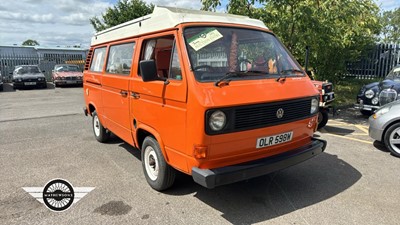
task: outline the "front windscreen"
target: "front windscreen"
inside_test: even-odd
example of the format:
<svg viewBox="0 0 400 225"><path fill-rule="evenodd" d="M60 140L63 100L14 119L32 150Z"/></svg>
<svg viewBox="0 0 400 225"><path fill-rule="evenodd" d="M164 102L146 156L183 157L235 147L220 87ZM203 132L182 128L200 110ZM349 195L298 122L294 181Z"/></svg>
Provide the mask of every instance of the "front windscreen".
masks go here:
<svg viewBox="0 0 400 225"><path fill-rule="evenodd" d="M77 66L71 65L59 65L61 66L57 66L55 67L55 71L60 72L79 72L80 70L81 69Z"/></svg>
<svg viewBox="0 0 400 225"><path fill-rule="evenodd" d="M40 71L38 67L36 66L24 66L17 69L17 74L21 75L28 74L36 73L40 73Z"/></svg>
<svg viewBox="0 0 400 225"><path fill-rule="evenodd" d="M304 76L302 69L273 34L257 30L246 29L227 27L191 27L184 30L185 41L188 51L192 69L197 80L201 82L211 82L216 81L229 74L239 74L242 76L232 76L230 80L251 79L264 79L280 77L300 76Z"/></svg>
<svg viewBox="0 0 400 225"><path fill-rule="evenodd" d="M398 67L393 68L391 72L387 75L386 79L390 79L396 81L400 81L400 66L396 66Z"/></svg>

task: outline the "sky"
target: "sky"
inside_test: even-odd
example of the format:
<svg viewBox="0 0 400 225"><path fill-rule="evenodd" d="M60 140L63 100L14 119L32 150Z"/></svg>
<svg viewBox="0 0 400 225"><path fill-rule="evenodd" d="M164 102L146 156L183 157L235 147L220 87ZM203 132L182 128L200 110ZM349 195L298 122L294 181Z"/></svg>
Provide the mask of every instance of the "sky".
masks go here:
<svg viewBox="0 0 400 225"><path fill-rule="evenodd" d="M21 45L25 40L30 39L38 41L41 46L55 47L57 46L64 47L78 45L84 48L89 48L91 37L95 32L88 19L94 16L100 16L108 7L112 7L117 0L20 0L2 0L0 7L0 46L7 45ZM201 0L143 0L146 2L166 6L171 6L194 9L199 9L201 6ZM400 7L400 0L373 0L384 10L391 10ZM217 11L224 11L224 4Z"/></svg>

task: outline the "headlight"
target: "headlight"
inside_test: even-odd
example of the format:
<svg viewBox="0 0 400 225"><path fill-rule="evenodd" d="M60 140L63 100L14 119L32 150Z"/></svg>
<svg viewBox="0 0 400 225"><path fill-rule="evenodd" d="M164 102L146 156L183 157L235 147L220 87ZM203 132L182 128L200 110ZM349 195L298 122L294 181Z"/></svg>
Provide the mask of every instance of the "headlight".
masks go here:
<svg viewBox="0 0 400 225"><path fill-rule="evenodd" d="M372 100L372 104L375 105L376 105L380 102L379 101L378 97L374 97Z"/></svg>
<svg viewBox="0 0 400 225"><path fill-rule="evenodd" d="M314 97L311 101L311 106L310 113L313 114L317 112L318 110L319 105L319 101L315 98Z"/></svg>
<svg viewBox="0 0 400 225"><path fill-rule="evenodd" d="M219 110L213 112L209 118L209 119L208 123L210 127L213 131L218 131L224 128L224 127L226 123L226 117L225 113Z"/></svg>
<svg viewBox="0 0 400 225"><path fill-rule="evenodd" d="M43 78L38 78L38 81L41 81L42 79Z"/></svg>
<svg viewBox="0 0 400 225"><path fill-rule="evenodd" d="M370 89L365 92L365 96L370 99L374 97L375 94L373 90L371 89Z"/></svg>
<svg viewBox="0 0 400 225"><path fill-rule="evenodd" d="M390 111L391 107L391 106L387 107L384 107L379 109L374 113L373 118L375 119L385 114Z"/></svg>
<svg viewBox="0 0 400 225"><path fill-rule="evenodd" d="M19 77L18 82L22 82L22 79L20 78Z"/></svg>

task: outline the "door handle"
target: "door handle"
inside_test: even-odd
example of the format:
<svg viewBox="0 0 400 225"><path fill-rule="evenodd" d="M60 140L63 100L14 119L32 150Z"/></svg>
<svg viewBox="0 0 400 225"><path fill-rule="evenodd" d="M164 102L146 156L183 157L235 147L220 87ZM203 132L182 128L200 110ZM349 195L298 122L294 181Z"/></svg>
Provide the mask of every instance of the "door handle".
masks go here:
<svg viewBox="0 0 400 225"><path fill-rule="evenodd" d="M128 93L127 91L123 91L121 90L120 92L121 96L125 97L129 94Z"/></svg>
<svg viewBox="0 0 400 225"><path fill-rule="evenodd" d="M132 92L131 95L133 98L138 99L140 98L140 94L135 92Z"/></svg>

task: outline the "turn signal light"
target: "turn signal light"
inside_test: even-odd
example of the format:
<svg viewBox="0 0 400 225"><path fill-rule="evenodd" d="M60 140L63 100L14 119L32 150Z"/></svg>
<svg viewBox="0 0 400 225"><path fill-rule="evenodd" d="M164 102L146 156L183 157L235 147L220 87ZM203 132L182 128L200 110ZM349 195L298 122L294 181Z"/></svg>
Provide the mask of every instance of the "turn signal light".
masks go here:
<svg viewBox="0 0 400 225"><path fill-rule="evenodd" d="M195 145L194 148L193 154L196 159L203 159L207 157L207 152L208 148L207 146L203 146Z"/></svg>

